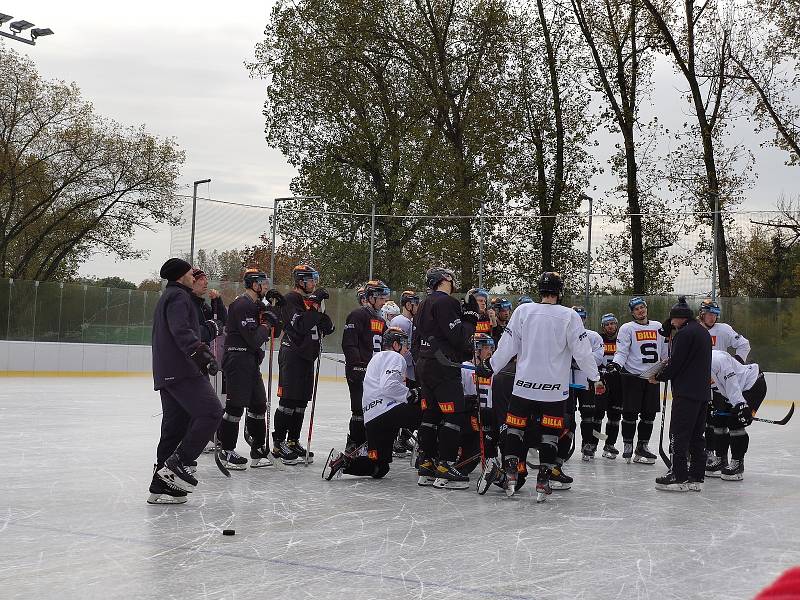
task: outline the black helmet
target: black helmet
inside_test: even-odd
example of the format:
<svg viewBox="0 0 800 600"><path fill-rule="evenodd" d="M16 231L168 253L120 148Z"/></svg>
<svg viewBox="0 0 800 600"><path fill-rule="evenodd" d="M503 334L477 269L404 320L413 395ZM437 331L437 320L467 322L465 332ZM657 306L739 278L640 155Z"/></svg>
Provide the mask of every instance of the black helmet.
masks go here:
<svg viewBox="0 0 800 600"><path fill-rule="evenodd" d="M560 274L556 272L545 272L540 275L537 285L540 295L555 295L559 297L562 295L564 287L563 280Z"/></svg>
<svg viewBox="0 0 800 600"><path fill-rule="evenodd" d="M467 293L468 296L472 296L476 298L483 297L488 303L489 297L489 292L483 288L477 287L469 290Z"/></svg>
<svg viewBox="0 0 800 600"><path fill-rule="evenodd" d="M319 281L319 273L310 266L303 264L294 267L292 272L295 284L302 283L310 280Z"/></svg>
<svg viewBox="0 0 800 600"><path fill-rule="evenodd" d="M475 353L479 352L481 348L485 347L489 347L494 348L495 344L494 339L489 335L485 333L475 333L472 338L473 342L473 346Z"/></svg>
<svg viewBox="0 0 800 600"><path fill-rule="evenodd" d="M721 309L718 303L710 299L706 299L702 301L699 310L699 314L701 315L707 312L709 312L717 316L721 315Z"/></svg>
<svg viewBox="0 0 800 600"><path fill-rule="evenodd" d="M454 273L452 270L442 267L435 267L428 270L426 274L426 287L433 292L441 282L445 280L451 281L455 290L456 285L456 281Z"/></svg>
<svg viewBox="0 0 800 600"><path fill-rule="evenodd" d="M390 348L395 341L403 345L409 345L409 337L403 330L397 327L388 327L383 334L382 343L383 348Z"/></svg>
<svg viewBox="0 0 800 600"><path fill-rule="evenodd" d="M413 290L407 290L402 292L400 302L401 307L407 302L411 302L415 304L420 303L420 296Z"/></svg>
<svg viewBox="0 0 800 600"><path fill-rule="evenodd" d="M262 285L268 284L269 280L268 276L263 272L257 269L253 268L248 268L245 272L243 278L243 282L246 289L251 288L254 283L258 283Z"/></svg>
<svg viewBox="0 0 800 600"><path fill-rule="evenodd" d="M380 280L369 280L364 286L364 296L367 300L372 297L386 297L388 298L391 293L390 288L385 283Z"/></svg>
<svg viewBox="0 0 800 600"><path fill-rule="evenodd" d="M587 317L587 312L584 306L572 306L572 310L574 310L582 319L586 319Z"/></svg>
<svg viewBox="0 0 800 600"><path fill-rule="evenodd" d="M357 301L361 304L365 298L365 289L364 285L361 285L357 290L356 295L357 293Z"/></svg>
<svg viewBox="0 0 800 600"><path fill-rule="evenodd" d="M677 303L672 306L669 314L669 318L682 318L691 319L693 318L693 314L691 310L686 301L685 296L679 296Z"/></svg>

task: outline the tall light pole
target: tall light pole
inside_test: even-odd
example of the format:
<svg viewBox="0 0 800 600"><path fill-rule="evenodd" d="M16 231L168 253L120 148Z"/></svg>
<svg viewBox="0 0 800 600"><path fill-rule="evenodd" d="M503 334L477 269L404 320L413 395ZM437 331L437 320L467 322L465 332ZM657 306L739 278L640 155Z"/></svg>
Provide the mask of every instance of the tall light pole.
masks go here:
<svg viewBox="0 0 800 600"><path fill-rule="evenodd" d="M479 248L479 262L478 285L479 288L483 288L484 255L484 208L485 200L481 199L480 211Z"/></svg>
<svg viewBox="0 0 800 600"><path fill-rule="evenodd" d="M287 197L274 198L273 207L273 216L271 242L270 273L270 285L274 285L274 273L276 249L276 234L278 226L278 203L282 201L313 199L321 199L321 196L293 196Z"/></svg>
<svg viewBox="0 0 800 600"><path fill-rule="evenodd" d="M212 179L208 179L193 181L193 197L192 214L191 229L190 252L190 263L193 263L195 240L196 209L197 199L197 186L203 184L210 183Z"/></svg>
<svg viewBox="0 0 800 600"><path fill-rule="evenodd" d="M374 200L372 204L371 219L370 241L369 260L369 278L370 282L373 278L374 252L375 228L376 206Z"/></svg>
<svg viewBox="0 0 800 600"><path fill-rule="evenodd" d="M592 240L591 242L592 230L593 202L593 198L583 193L581 193L578 198L588 200L589 204L588 234L587 237L587 258L585 280L585 299L584 304L585 310L588 310L590 287L591 259Z"/></svg>
<svg viewBox="0 0 800 600"><path fill-rule="evenodd" d="M9 23L10 34L0 30L0 36L30 45L35 45L37 38L55 34L50 28L36 28L33 23L21 19ZM15 17L6 14L0 13L0 27L11 20ZM20 37L19 33L30 29L30 38Z"/></svg>

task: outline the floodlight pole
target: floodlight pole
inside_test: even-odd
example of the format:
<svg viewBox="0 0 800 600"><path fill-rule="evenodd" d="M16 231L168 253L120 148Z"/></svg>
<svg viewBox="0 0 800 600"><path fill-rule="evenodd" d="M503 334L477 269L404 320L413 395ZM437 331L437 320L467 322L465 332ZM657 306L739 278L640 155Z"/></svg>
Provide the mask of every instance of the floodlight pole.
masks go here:
<svg viewBox="0 0 800 600"><path fill-rule="evenodd" d="M19 19L10 23L9 26L11 33L0 31L0 36L35 47L37 38L55 34L50 28L37 28L31 23L23 19ZM14 17L0 12L0 26L11 21ZM17 35L27 30L30 30L30 39L25 38Z"/></svg>
<svg viewBox="0 0 800 600"><path fill-rule="evenodd" d="M289 197L281 197L273 199L273 213L271 239L270 274L269 274L271 287L275 285L274 275L276 250L276 234L278 227L278 203L282 201L312 199L321 199L321 196L293 196Z"/></svg>
<svg viewBox="0 0 800 600"><path fill-rule="evenodd" d="M375 227L376 209L376 205L374 200L372 204L371 217L370 242L369 259L369 278L370 282L373 278L374 254Z"/></svg>
<svg viewBox="0 0 800 600"><path fill-rule="evenodd" d="M712 192L714 199L714 207L712 233L713 240L712 245L712 270L711 293L711 299L716 302L717 298L717 269L718 247L717 239L719 224L719 195L718 191Z"/></svg>
<svg viewBox="0 0 800 600"><path fill-rule="evenodd" d="M484 258L484 211L485 199L482 198L480 208L479 244L479 261L478 284L478 288L483 288Z"/></svg>
<svg viewBox="0 0 800 600"><path fill-rule="evenodd" d="M581 194L580 198L588 200L589 206L588 226L587 243L587 256L585 282L585 291L584 308L588 310L590 287L591 261L592 237L593 198L585 194Z"/></svg>
<svg viewBox="0 0 800 600"><path fill-rule="evenodd" d="M192 214L191 229L190 252L190 264L193 264L195 241L196 212L197 198L197 186L203 184L210 183L212 179L208 179L193 181L193 197Z"/></svg>

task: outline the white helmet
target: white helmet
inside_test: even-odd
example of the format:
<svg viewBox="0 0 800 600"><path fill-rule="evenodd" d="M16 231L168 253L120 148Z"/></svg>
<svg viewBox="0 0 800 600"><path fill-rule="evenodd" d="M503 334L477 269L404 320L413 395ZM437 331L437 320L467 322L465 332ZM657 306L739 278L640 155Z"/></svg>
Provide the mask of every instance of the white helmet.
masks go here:
<svg viewBox="0 0 800 600"><path fill-rule="evenodd" d="M400 309L395 302L390 300L385 303L381 309L381 315L384 320L387 324L396 316L400 314Z"/></svg>

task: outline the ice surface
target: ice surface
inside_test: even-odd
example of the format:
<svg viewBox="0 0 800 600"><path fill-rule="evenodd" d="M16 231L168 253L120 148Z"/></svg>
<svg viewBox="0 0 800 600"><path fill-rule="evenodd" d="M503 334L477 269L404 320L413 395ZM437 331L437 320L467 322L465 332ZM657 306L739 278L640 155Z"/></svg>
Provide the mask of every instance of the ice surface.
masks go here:
<svg viewBox="0 0 800 600"><path fill-rule="evenodd" d="M345 383L321 383L313 440L314 465L231 473L232 479L224 479L208 454L199 458L200 485L187 504L173 508L145 504L160 422L158 397L147 378L124 379L4 379L0 381L0 447L6 463L0 498L0 598L253 598L295 600L311 598L382 599L522 598L527 599L748 598L788 567L800 563L800 419L783 426L753 424L744 482L707 481L703 493L671 494L654 490L653 479L664 471L663 465L649 466L597 458L592 464L572 459L565 470L576 478L572 491L555 492L545 504L534 504L530 484L511 500L494 489L481 498L471 489L442 491L418 487L407 461L396 461L385 480L347 478L327 483L319 477L329 448L344 445L349 403ZM785 405L768 405L759 415L768 418L785 414ZM236 536L222 537L223 528L235 528Z"/></svg>

